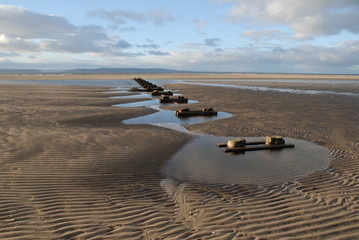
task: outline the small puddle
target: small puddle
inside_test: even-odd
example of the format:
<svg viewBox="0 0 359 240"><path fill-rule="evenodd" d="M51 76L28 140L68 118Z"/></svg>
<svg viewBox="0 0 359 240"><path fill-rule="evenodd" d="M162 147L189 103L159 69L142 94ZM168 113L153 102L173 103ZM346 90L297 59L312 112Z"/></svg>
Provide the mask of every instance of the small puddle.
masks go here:
<svg viewBox="0 0 359 240"><path fill-rule="evenodd" d="M280 184L299 179L311 173L325 169L328 166L331 159L330 152L325 148L311 142L290 138L285 138L286 142L294 144L295 148L290 148L278 150L269 150L251 151L244 154L234 154L226 153L220 148L215 145L218 143L224 143L232 137L198 136L185 145L170 158L162 169L163 174L167 177L180 181L211 184L246 184L263 185ZM254 141L263 140L263 138L245 138L249 141Z"/></svg>

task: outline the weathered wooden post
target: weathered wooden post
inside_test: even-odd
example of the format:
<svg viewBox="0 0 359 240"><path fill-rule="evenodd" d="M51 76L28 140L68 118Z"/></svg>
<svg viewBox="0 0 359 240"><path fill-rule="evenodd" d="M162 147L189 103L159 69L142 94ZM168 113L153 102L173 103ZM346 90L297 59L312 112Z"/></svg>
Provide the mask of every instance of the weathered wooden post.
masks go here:
<svg viewBox="0 0 359 240"><path fill-rule="evenodd" d="M279 136L266 136L265 141L265 145L281 145L285 144L285 139L284 141L283 137Z"/></svg>
<svg viewBox="0 0 359 240"><path fill-rule="evenodd" d="M227 148L231 149L235 148L244 147L246 146L246 140L241 138L236 138L238 139L234 139L228 140L227 144Z"/></svg>

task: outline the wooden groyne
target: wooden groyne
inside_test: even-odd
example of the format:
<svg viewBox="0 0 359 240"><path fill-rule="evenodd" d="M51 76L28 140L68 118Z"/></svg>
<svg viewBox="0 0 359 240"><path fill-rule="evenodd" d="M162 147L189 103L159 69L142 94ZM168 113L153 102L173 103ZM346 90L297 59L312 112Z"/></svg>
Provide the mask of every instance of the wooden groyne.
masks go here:
<svg viewBox="0 0 359 240"><path fill-rule="evenodd" d="M160 103L181 103L179 104L184 103L188 103L188 98L186 98L182 96L180 96L172 98L168 96L162 96L160 99Z"/></svg>
<svg viewBox="0 0 359 240"><path fill-rule="evenodd" d="M175 112L176 116L181 117L198 116L213 116L217 115L217 111L214 111L213 108L204 108L201 110L191 110L187 108L182 109L178 110Z"/></svg>
<svg viewBox="0 0 359 240"><path fill-rule="evenodd" d="M156 90L159 91L164 91L164 89L163 88L156 85L148 81L141 78L134 78L134 79L137 83L143 87L143 89L135 88L133 88L129 91L143 91L152 92Z"/></svg>
<svg viewBox="0 0 359 240"><path fill-rule="evenodd" d="M161 96L165 95L169 96L173 96L173 92L169 91L165 91L153 90L151 95L154 96Z"/></svg>
<svg viewBox="0 0 359 240"><path fill-rule="evenodd" d="M223 148L223 151L226 152L231 153L229 152L236 153L243 153L247 151L266 150L270 150L288 148L294 148L294 144L286 144L284 139L280 136L267 136L264 141L247 142L246 140L241 138L228 140L228 142L226 143L221 143L217 144L217 146Z"/></svg>

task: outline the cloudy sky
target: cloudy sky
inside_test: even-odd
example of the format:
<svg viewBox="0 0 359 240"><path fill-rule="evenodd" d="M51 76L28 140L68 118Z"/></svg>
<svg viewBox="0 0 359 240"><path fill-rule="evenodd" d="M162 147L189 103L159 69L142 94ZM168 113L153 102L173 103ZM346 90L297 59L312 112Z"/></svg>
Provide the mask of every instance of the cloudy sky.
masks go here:
<svg viewBox="0 0 359 240"><path fill-rule="evenodd" d="M112 67L161 68L181 70L222 72L274 72L359 74L359 0L176 0L63 0L59 1L37 0L2 0L0 7L0 68L18 68L57 69Z"/></svg>

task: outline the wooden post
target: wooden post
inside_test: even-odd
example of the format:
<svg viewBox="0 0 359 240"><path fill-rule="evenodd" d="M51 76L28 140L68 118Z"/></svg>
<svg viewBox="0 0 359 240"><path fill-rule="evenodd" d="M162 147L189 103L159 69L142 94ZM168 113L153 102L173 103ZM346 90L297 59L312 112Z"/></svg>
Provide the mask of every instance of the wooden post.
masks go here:
<svg viewBox="0 0 359 240"><path fill-rule="evenodd" d="M283 138L284 137L278 136L266 136L265 143L265 145L281 145L285 144L285 142Z"/></svg>
<svg viewBox="0 0 359 240"><path fill-rule="evenodd" d="M245 147L246 143L246 140L241 138L237 138L239 139L234 139L228 140L227 145L227 147L231 149L234 148Z"/></svg>

